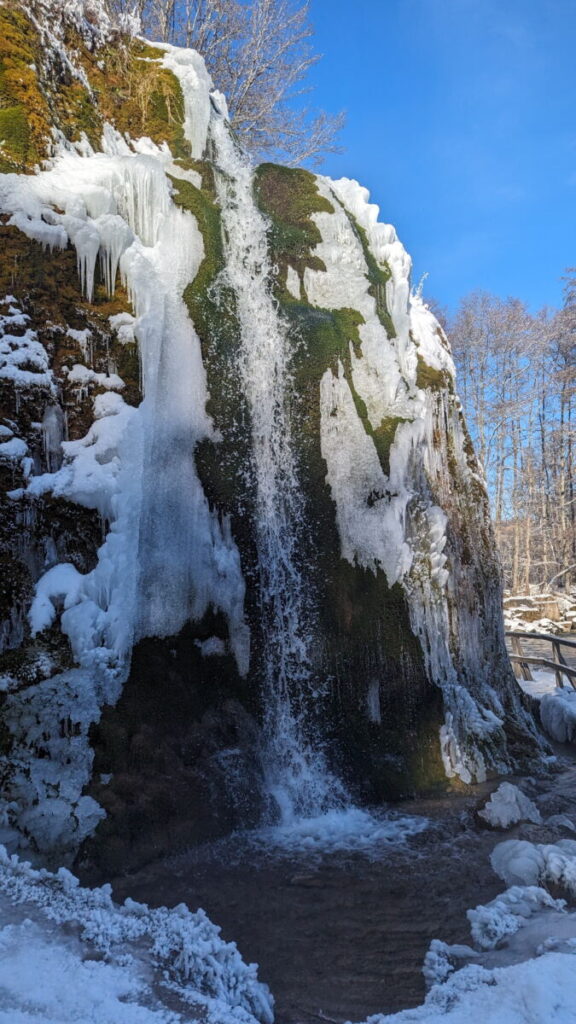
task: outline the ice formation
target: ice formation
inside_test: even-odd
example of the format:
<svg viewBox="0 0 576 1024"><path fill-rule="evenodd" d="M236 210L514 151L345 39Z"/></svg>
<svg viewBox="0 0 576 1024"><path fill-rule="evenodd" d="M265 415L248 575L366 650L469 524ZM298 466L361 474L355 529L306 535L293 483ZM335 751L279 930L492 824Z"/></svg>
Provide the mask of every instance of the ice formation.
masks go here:
<svg viewBox="0 0 576 1024"><path fill-rule="evenodd" d="M111 525L93 572L80 577L67 567L55 567L39 585L29 616L33 631L45 628L59 612L62 631L69 637L78 668L61 680L72 705L67 717L59 701L51 708L54 756L62 718L79 716L79 742L86 744L90 722L98 719L102 703L116 700L128 668L131 648L140 637L175 635L189 619L200 619L209 606L222 609L229 622L230 646L242 675L249 665L249 633L243 610L245 586L229 522L211 511L195 470L194 449L202 438L215 436L206 409L207 390L199 343L182 298L184 287L194 277L203 257L203 241L193 215L174 206L167 172L173 166L169 150L145 140L133 148L108 125L102 140L102 152L95 153L85 139L79 147L64 145L48 170L29 176L5 175L0 178L0 208L18 228L48 247L76 246L82 290L91 298L98 258L108 287L113 289L117 265L133 302L135 318L115 318L119 329L130 327L139 342L144 400L136 410L111 391L94 399L94 422L83 440L64 443L62 468L31 479L30 496L49 492L97 509ZM19 383L52 386L46 353L32 332L13 338L10 326L25 326L25 317L14 305L2 324L0 372ZM189 119L199 104L200 122L195 121L194 146L205 147L207 77L199 78L199 55L166 47L165 62L176 69L187 87ZM41 758L12 781L12 790L24 803L42 801L49 787L42 781ZM59 802L77 808L92 760L73 758L76 776L65 767L66 785L55 782ZM17 698L8 715L16 728L16 748L30 744L28 718ZM73 382L121 388L120 378L101 379L84 366L68 373ZM28 822L25 830L34 842L44 844L45 815L33 813L39 832ZM203 138L198 137L198 122L205 125ZM36 706L34 694L22 698ZM49 687L58 690L58 680L50 680ZM16 443L10 440L10 454L15 455Z"/></svg>
<svg viewBox="0 0 576 1024"><path fill-rule="evenodd" d="M576 896L576 840L562 839L555 844L539 844L521 840L508 840L498 844L491 855L491 864L497 875L504 880L507 885L536 885L542 882L550 882L565 889L572 896Z"/></svg>
<svg viewBox="0 0 576 1024"><path fill-rule="evenodd" d="M373 439L363 426L341 362L336 376L329 368L321 380L321 441L328 472L326 477L335 503L343 557L353 564L385 572L389 585L399 582L408 594L413 628L421 640L430 676L444 692L446 716L440 739L446 773L467 782L485 779L488 765L505 773L507 764L497 752L502 743L503 709L497 694L479 670L473 633L464 625L461 632L460 667L456 666L448 641L450 630L449 592L452 585L445 552L447 516L431 495L433 487L442 488L442 457L434 437L439 423L448 422L460 476L471 483L477 478L465 455L465 439L456 401L450 409L441 398L439 405L416 384L420 362L450 381L454 380L454 367L443 332L419 295L410 293L410 259L391 226L378 222L378 207L369 203L368 191L349 179L334 181L317 177L319 193L330 201L335 211L313 214L323 239L313 252L322 260L327 270L305 270L303 284L310 302L320 308L357 310L364 322L360 324L361 358L349 342L353 386L365 405L372 430L390 422L396 425L389 455L389 475L384 474ZM380 267L388 267L389 278L379 304L385 304L390 318L387 329L378 310L378 296L370 289L368 268L359 229L363 231L371 253ZM467 673L474 697L462 683L461 670Z"/></svg>
<svg viewBox="0 0 576 1024"><path fill-rule="evenodd" d="M164 907L153 909L129 899L121 907L112 901L110 885L91 890L80 887L76 878L63 868L56 873L35 870L0 847L0 909L4 923L0 931L0 1023L61 1024L98 1019L99 1024L185 1024L200 1017L208 1024L273 1024L273 1000L266 986L258 981L256 965L245 965L234 943L226 943L202 910L192 913L182 904L170 910Z"/></svg>
<svg viewBox="0 0 576 1024"><path fill-rule="evenodd" d="M539 811L535 804L516 786L504 781L491 795L490 799L478 813L480 817L492 827L506 829L520 821L530 821L536 823L541 823L542 819Z"/></svg>
<svg viewBox="0 0 576 1024"><path fill-rule="evenodd" d="M560 743L572 742L576 735L576 690L565 688L556 688L553 693L545 693L540 702L540 715L542 724L549 735Z"/></svg>
<svg viewBox="0 0 576 1024"><path fill-rule="evenodd" d="M17 300L12 296L6 296L1 305L9 305L8 313L0 316L0 379L9 380L18 388L33 387L54 389L53 376L49 366L49 359L45 348L38 339L37 333L27 327L28 316L21 311L17 304ZM24 329L24 334L11 332Z"/></svg>
<svg viewBox="0 0 576 1024"><path fill-rule="evenodd" d="M473 940L481 949L494 949L503 941L523 927L527 921L545 909L563 911L566 905L564 900L554 900L547 891L537 886L521 886L511 887L488 904L468 911L467 915Z"/></svg>

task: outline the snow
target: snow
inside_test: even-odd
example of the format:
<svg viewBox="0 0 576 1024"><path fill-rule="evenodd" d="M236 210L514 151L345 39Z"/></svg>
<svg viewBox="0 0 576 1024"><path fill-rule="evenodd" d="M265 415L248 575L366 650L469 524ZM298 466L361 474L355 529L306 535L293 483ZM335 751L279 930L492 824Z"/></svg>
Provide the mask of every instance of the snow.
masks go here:
<svg viewBox="0 0 576 1024"><path fill-rule="evenodd" d="M476 965L469 965L454 973L442 984L434 985L423 1006L391 1015L374 1015L364 1024L468 1024L475 1019L485 1024L576 1024L576 963L570 954L548 953L536 960L531 960L505 968L485 969Z"/></svg>
<svg viewBox="0 0 576 1024"><path fill-rule="evenodd" d="M11 382L19 389L30 386L54 389L53 377L49 367L49 359L46 350L39 340L36 332L26 326L29 318L16 304L16 300L11 296L6 298L0 303L3 307L12 301L7 313L0 314L0 378ZM11 330L19 330L24 328L24 333L13 334Z"/></svg>
<svg viewBox="0 0 576 1024"><path fill-rule="evenodd" d="M211 1024L271 1024L273 1002L267 987L257 980L257 967L243 962L234 944L225 942L201 909L192 913L183 903L171 910L161 907L154 910L128 899L121 907L112 902L110 885L92 890L79 887L77 879L62 867L55 875L45 870L37 871L0 849L0 913L5 923L0 931L0 987L2 991L1 1024L86 1024L87 1020L105 1024L185 1024L199 1018Z"/></svg>
<svg viewBox="0 0 576 1024"><path fill-rule="evenodd" d="M195 640L195 644L200 650L203 657L222 656L226 653L226 645L220 637L212 636L203 641Z"/></svg>
<svg viewBox="0 0 576 1024"><path fill-rule="evenodd" d="M157 44L164 50L163 65L177 77L182 89L185 110L184 133L191 146L191 155L193 159L201 159L206 148L211 112L210 93L214 86L202 58L196 51L172 46L165 44Z"/></svg>
<svg viewBox="0 0 576 1024"><path fill-rule="evenodd" d="M27 494L37 496L50 492L56 497L61 497L98 510L105 519L111 520L115 518L119 493L120 455L124 439L130 424L138 414L133 407L126 405L119 394L111 393L97 396L94 401L94 421L85 437L76 441L62 442L61 447L64 458L63 464L58 471L35 476L28 482ZM30 612L30 620L34 623L36 606L41 590L42 578L37 587L36 596ZM74 600L80 600L82 587L75 589Z"/></svg>
<svg viewBox="0 0 576 1024"><path fill-rule="evenodd" d="M63 602L63 607L67 608L78 600L78 594L82 586L82 576L72 564L64 563L55 566L42 576L36 588L35 598L29 613L29 617L33 635L51 626L56 616L56 602Z"/></svg>
<svg viewBox="0 0 576 1024"><path fill-rule="evenodd" d="M111 329L115 332L118 339L122 344L134 343L135 339L135 335L136 319L132 314L125 312L108 317Z"/></svg>
<svg viewBox="0 0 576 1024"><path fill-rule="evenodd" d="M488 803L478 812L478 816L494 828L506 829L520 821L530 821L536 823L541 823L542 819L539 811L535 804L516 786L508 782L504 782L492 793Z"/></svg>
<svg viewBox="0 0 576 1024"><path fill-rule="evenodd" d="M555 693L557 689L557 683L555 674L545 670L537 670L531 669L533 680L525 680L521 677L517 678L517 681L523 691L534 698L539 700L543 695Z"/></svg>
<svg viewBox="0 0 576 1024"><path fill-rule="evenodd" d="M366 432L357 411L343 367L340 361L338 377L329 369L323 375L320 387L321 432L321 451L327 465L326 478L336 505L336 513L343 557L349 561L370 569L383 568L390 586L404 577L412 564L412 550L405 540L404 517L409 495L406 490L397 491L384 475L374 442Z"/></svg>
<svg viewBox="0 0 576 1024"><path fill-rule="evenodd" d="M544 693L540 701L540 715L543 727L552 738L562 743L573 742L576 736L576 689L558 688L551 693Z"/></svg>
<svg viewBox="0 0 576 1024"><path fill-rule="evenodd" d="M323 212L312 215L323 239L313 252L325 263L326 271L305 269L304 285L309 301L320 308L357 310L365 322L360 324L361 354L357 355L351 342L352 384L365 405L372 428L378 428L387 417L398 417L409 421L398 426L390 454L390 477L385 478L373 439L363 427L341 362L336 376L328 369L321 380L320 396L322 453L328 467L327 478L335 501L343 558L373 570L384 569L389 585L405 578L412 564L412 552L406 538L405 512L411 493L405 476L411 449L421 438L422 396L405 380L408 365L413 378L416 368L415 347L408 338L401 352L398 343L389 339L378 317L375 298L370 294L365 255L350 215L369 225L373 239L378 238L377 258L386 263L394 232L388 225L376 225L377 207L363 211L369 193L347 179L337 182L317 176L318 192L334 206L334 213Z"/></svg>
<svg viewBox="0 0 576 1024"><path fill-rule="evenodd" d="M539 702L539 710L541 722L547 734L559 743L572 743L576 736L576 690L571 685L558 687L555 673L545 670L532 671L533 678L528 681L518 677L518 682L524 692Z"/></svg>
<svg viewBox="0 0 576 1024"><path fill-rule="evenodd" d="M72 368L67 375L68 383L76 384L81 387L92 384L108 389L115 390L120 390L124 388L125 384L123 380L116 374L112 374L98 373L81 364L74 364Z"/></svg>
<svg viewBox="0 0 576 1024"><path fill-rule="evenodd" d="M468 911L467 915L473 940L482 950L494 949L524 926L526 921L538 914L545 908L562 911L566 905L564 900L555 900L543 889L537 886L521 885L510 888L486 905Z"/></svg>
<svg viewBox="0 0 576 1024"><path fill-rule="evenodd" d="M292 266L288 265L287 267L286 286L288 291L295 299L300 300L301 296L301 284L299 275Z"/></svg>
<svg viewBox="0 0 576 1024"><path fill-rule="evenodd" d="M14 437L7 441L0 442L0 460L19 461L27 455L28 449L26 442L19 438Z"/></svg>
<svg viewBox="0 0 576 1024"><path fill-rule="evenodd" d="M553 883L566 889L571 896L576 896L576 841L571 839L563 839L554 844L537 844L522 840L508 840L498 844L494 849L491 856L491 864L497 875L504 880L507 885L534 885L541 881Z"/></svg>

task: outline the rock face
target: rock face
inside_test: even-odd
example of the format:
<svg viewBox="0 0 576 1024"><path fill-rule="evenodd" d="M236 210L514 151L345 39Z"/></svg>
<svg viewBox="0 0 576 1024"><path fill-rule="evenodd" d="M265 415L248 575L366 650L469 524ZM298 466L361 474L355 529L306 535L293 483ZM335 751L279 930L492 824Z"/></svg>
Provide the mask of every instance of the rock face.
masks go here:
<svg viewBox="0 0 576 1024"><path fill-rule="evenodd" d="M112 29L95 4L73 3L59 37L51 35L47 0L32 7L0 8L1 231L5 257L0 272L0 403L2 722L4 840L46 856L81 853L85 864L116 871L178 846L261 821L315 815L355 800L381 801L509 770L540 743L516 689L504 647L500 583L483 481L463 421L447 339L420 297L409 292L410 259L361 186L267 163L254 170L230 138L222 97L215 93L198 54L148 44Z"/></svg>

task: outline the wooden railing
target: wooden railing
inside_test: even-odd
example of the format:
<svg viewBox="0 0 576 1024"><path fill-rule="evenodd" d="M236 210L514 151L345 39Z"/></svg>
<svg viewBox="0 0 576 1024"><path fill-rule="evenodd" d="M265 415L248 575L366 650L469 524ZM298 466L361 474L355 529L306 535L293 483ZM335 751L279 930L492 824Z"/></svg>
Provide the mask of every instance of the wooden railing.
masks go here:
<svg viewBox="0 0 576 1024"><path fill-rule="evenodd" d="M536 666L553 670L559 687L568 685L564 682L565 678L571 686L576 689L576 668L568 665L562 653L561 647L576 649L576 640L569 640L553 635L533 632L507 631L506 636L510 638L512 652L509 656L517 676L529 681L534 679L529 666ZM528 639L549 642L552 646L554 660L526 655L522 647L522 639Z"/></svg>

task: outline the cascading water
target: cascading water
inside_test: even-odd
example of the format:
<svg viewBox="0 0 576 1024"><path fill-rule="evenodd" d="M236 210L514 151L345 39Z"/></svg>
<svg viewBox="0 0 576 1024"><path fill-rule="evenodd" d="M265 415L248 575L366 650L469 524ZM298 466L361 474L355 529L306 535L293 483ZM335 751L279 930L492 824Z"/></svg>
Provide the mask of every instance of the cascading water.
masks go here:
<svg viewBox="0 0 576 1024"><path fill-rule="evenodd" d="M251 414L253 463L256 486L256 524L264 637L264 740L263 763L268 789L279 808L281 823L313 817L332 809L345 807L350 802L344 787L328 769L319 736L312 736L303 706L311 695L309 608L304 594L304 581L297 564L297 546L303 519L302 498L295 468L286 398L289 381L290 340L271 293L271 267L267 248L266 223L254 203L252 163L235 145L224 117L213 116L210 136L214 145L217 192L221 210L226 258L226 275L235 294L241 331L240 376Z"/></svg>

